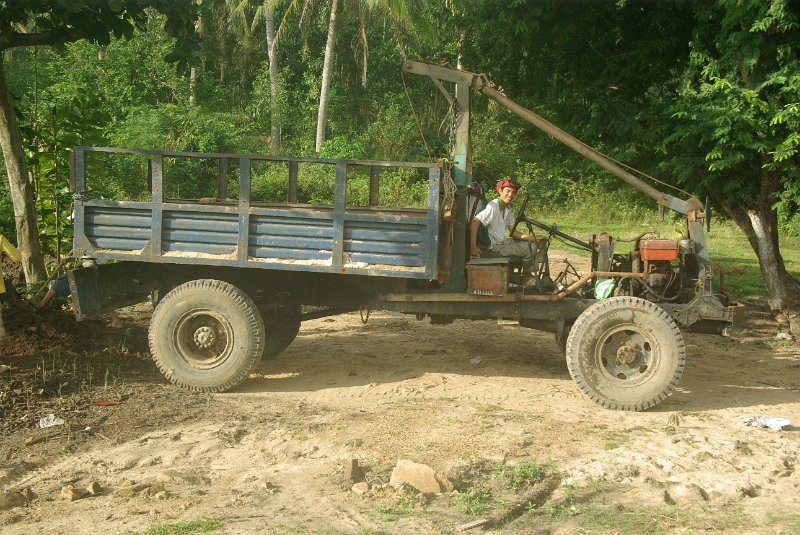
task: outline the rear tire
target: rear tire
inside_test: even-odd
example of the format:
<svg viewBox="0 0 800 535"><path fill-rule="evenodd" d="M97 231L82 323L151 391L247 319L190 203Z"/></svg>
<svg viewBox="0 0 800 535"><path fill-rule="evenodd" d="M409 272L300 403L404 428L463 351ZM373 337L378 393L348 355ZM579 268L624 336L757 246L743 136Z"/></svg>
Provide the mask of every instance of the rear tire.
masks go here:
<svg viewBox="0 0 800 535"><path fill-rule="evenodd" d="M571 329L566 346L567 362L570 373L580 388L590 399L609 409L640 411L656 405L665 399L678 383L685 367L685 347L681 332L672 317L654 303L638 298L625 296L606 299L595 303L580 315Z"/></svg>
<svg viewBox="0 0 800 535"><path fill-rule="evenodd" d="M300 328L301 320L297 317L301 311L299 306L295 306L279 311L261 311L266 333L264 350L261 358L265 360L273 359L289 347L296 337Z"/></svg>
<svg viewBox="0 0 800 535"><path fill-rule="evenodd" d="M264 348L264 327L261 315L250 297L240 289L226 282L210 279L201 279L188 282L178 286L164 296L155 309L150 324L148 339L152 356L161 372L170 382L187 389L205 392L220 392L230 389L244 381L255 364L259 359Z"/></svg>

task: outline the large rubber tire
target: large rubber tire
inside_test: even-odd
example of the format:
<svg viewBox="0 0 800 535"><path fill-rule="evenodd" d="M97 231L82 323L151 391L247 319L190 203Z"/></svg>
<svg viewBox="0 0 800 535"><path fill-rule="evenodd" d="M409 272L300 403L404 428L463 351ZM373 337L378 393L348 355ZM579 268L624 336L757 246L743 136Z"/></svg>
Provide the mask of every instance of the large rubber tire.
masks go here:
<svg viewBox="0 0 800 535"><path fill-rule="evenodd" d="M240 289L226 282L210 279L201 279L185 283L175 288L163 297L155 309L149 327L149 344L153 358L163 375L174 384L192 390L206 392L220 392L232 388L245 380L253 367L259 359L264 348L264 327L261 315L250 297Z"/></svg>
<svg viewBox="0 0 800 535"><path fill-rule="evenodd" d="M566 346L567 362L570 373L581 390L592 400L609 409L639 411L655 406L666 398L678 383L685 367L685 346L681 332L674 320L662 309L652 302L633 297L613 297L594 304L580 315L571 329Z"/></svg>
<svg viewBox="0 0 800 535"><path fill-rule="evenodd" d="M266 333L264 350L261 358L266 360L274 358L289 347L296 337L299 331L301 323L300 319L287 314L286 312L266 311L261 310ZM299 315L300 311L300 306L293 308L291 312L295 315Z"/></svg>

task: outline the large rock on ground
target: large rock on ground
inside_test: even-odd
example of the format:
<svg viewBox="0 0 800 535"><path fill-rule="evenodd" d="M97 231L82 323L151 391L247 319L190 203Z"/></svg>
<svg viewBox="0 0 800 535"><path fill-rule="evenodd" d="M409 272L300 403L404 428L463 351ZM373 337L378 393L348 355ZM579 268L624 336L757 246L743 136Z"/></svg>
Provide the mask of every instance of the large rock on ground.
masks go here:
<svg viewBox="0 0 800 535"><path fill-rule="evenodd" d="M399 460L391 475L390 481L390 485L397 486L403 483L409 485L424 494L432 494L436 495L453 491L453 486L449 480L445 477L426 465L413 462L409 460Z"/></svg>

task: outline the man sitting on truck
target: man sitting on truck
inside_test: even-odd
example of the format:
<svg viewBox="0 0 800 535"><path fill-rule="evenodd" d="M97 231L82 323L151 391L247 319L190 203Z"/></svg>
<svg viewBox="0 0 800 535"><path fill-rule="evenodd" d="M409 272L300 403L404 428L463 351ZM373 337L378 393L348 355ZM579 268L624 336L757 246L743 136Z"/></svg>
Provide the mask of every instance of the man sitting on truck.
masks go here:
<svg viewBox="0 0 800 535"><path fill-rule="evenodd" d="M487 203L484 209L476 214L470 223L470 252L472 257L507 257L513 260L522 261L524 270L529 272L535 263L539 246L546 238L529 235L513 229L514 218L511 204L517 193L519 185L510 180L500 180L495 187L500 197ZM481 225L485 226L489 235L490 243L487 251L482 250L478 243L478 235ZM506 237L506 228L509 232L509 237Z"/></svg>

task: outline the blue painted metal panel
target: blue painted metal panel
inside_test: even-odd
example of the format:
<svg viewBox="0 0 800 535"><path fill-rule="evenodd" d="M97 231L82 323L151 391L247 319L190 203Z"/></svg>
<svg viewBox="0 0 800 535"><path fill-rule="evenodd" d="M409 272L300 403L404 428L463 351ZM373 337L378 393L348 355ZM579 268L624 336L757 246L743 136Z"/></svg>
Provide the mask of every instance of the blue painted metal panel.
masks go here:
<svg viewBox="0 0 800 535"><path fill-rule="evenodd" d="M424 266L423 260L419 255L409 256L402 256L395 254L388 255L361 253L347 253L352 262L361 262L372 265L378 264L381 265L416 267Z"/></svg>
<svg viewBox="0 0 800 535"><path fill-rule="evenodd" d="M147 240L142 240L128 239L121 237L110 238L108 237L99 237L97 238L89 238L90 243L97 249L117 250L125 252L134 251L141 251L147 244Z"/></svg>
<svg viewBox="0 0 800 535"><path fill-rule="evenodd" d="M212 244L214 243L222 245L237 245L237 233L228 233L208 231L203 232L187 231L181 231L165 230L162 235L163 242L180 243Z"/></svg>
<svg viewBox="0 0 800 535"><path fill-rule="evenodd" d="M250 159L273 161L268 157L225 155L239 160L240 175L238 204L214 202L164 200L161 196L160 160L168 153L150 153L153 166L153 202L95 200L76 196L76 212L84 216L76 224L76 248L80 237L85 236L80 254L102 259L128 259L136 257L153 262L187 263L304 271L313 271L410 278L435 278L438 244L439 192L439 167L435 164L375 162L375 166L424 167L429 169L429 207L425 209L345 205L345 199L349 160L283 159L290 162L308 161L336 165L336 200L332 206L273 203L252 204L250 200ZM75 165L76 187L85 188L81 154L76 151ZM131 151L112 149L83 149L127 153ZM188 157L213 157L191 153ZM377 190L369 198L377 201Z"/></svg>
<svg viewBox="0 0 800 535"><path fill-rule="evenodd" d="M152 231L149 246L149 254L156 256L162 254L162 237L161 232L162 228L163 206L163 186L162 182L163 176L163 156L156 154L151 156L149 163L151 169L152 189L151 187L152 203Z"/></svg>
<svg viewBox="0 0 800 535"><path fill-rule="evenodd" d="M250 248L250 256L256 258L284 259L289 260L318 260L329 261L331 258L331 250L303 249L288 249L284 247L277 248L271 247Z"/></svg>
<svg viewBox="0 0 800 535"><path fill-rule="evenodd" d="M395 254L399 256L409 255L418 256L425 250L419 243L411 243L405 244L388 241L359 241L345 240L345 252L350 253L376 253Z"/></svg>
<svg viewBox="0 0 800 535"><path fill-rule="evenodd" d="M87 228L87 235L90 240L98 238L111 238L120 237L124 227L95 226ZM150 229L145 229L125 227L124 229L125 239L140 240L144 243L150 238Z"/></svg>
<svg viewBox="0 0 800 535"><path fill-rule="evenodd" d="M233 254L236 250L236 246L229 246L210 244L195 242L170 242L165 240L162 244L165 253L177 252L186 253L194 253L214 255L224 256ZM195 257L193 263L203 263L197 260L203 257Z"/></svg>
<svg viewBox="0 0 800 535"><path fill-rule="evenodd" d="M137 251L143 249L147 244L151 235L151 214L149 210L117 208L107 206L103 207L97 207L87 203L83 208L83 233L92 247L104 249L118 249L126 251Z"/></svg>
<svg viewBox="0 0 800 535"><path fill-rule="evenodd" d="M395 225L388 225L384 228L377 227L367 228L360 226L356 228L350 227L345 229L344 238L353 240L378 241L411 242L420 242L420 236L425 231L425 227L411 226L407 229L403 228L399 228Z"/></svg>
<svg viewBox="0 0 800 535"><path fill-rule="evenodd" d="M261 235L257 236L251 236L250 247L290 248L314 249L319 250L331 250L331 240L322 238L302 238L287 236L280 236Z"/></svg>

